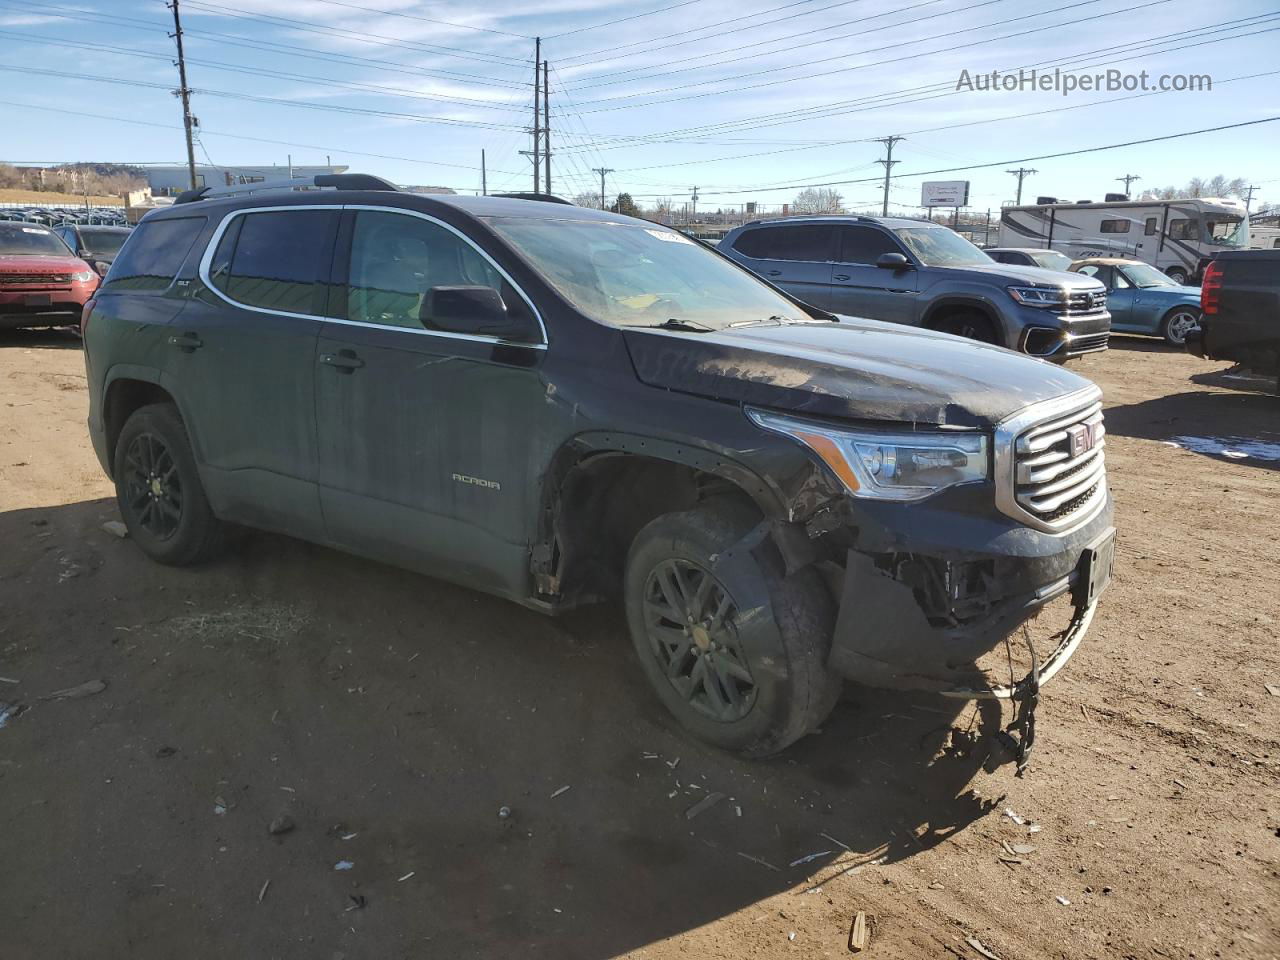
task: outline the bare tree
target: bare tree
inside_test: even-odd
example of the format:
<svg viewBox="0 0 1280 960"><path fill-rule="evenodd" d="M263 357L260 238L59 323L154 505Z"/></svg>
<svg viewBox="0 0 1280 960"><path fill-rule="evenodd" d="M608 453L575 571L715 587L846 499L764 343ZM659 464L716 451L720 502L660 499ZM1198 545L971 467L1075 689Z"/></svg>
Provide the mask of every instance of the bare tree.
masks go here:
<svg viewBox="0 0 1280 960"><path fill-rule="evenodd" d="M1242 198L1248 189L1248 182L1245 178L1237 177L1230 179L1219 173L1211 178L1196 177L1191 179L1185 187L1169 186L1147 190L1143 192L1141 200L1169 200L1186 198L1231 197Z"/></svg>
<svg viewBox="0 0 1280 960"><path fill-rule="evenodd" d="M844 212L843 199L841 194L833 189L825 188L807 188L798 194L793 201L792 208L794 213L807 215L836 214Z"/></svg>

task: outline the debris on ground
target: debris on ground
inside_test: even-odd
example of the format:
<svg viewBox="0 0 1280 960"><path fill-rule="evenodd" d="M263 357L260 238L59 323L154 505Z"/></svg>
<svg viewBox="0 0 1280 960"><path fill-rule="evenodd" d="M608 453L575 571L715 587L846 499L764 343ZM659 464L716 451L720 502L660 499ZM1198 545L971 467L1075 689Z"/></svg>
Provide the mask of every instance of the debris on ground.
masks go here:
<svg viewBox="0 0 1280 960"><path fill-rule="evenodd" d="M295 827L295 823L291 817L287 814L282 814L270 822L268 829L269 834L274 835L281 835L292 831Z"/></svg>
<svg viewBox="0 0 1280 960"><path fill-rule="evenodd" d="M1005 808L1004 815L1018 825L1026 825L1027 821L1010 808Z"/></svg>
<svg viewBox="0 0 1280 960"><path fill-rule="evenodd" d="M500 819L506 819L511 816L512 812L510 807L504 805L499 808L498 815Z"/></svg>
<svg viewBox="0 0 1280 960"><path fill-rule="evenodd" d="M262 903L271 882L269 878L264 883L260 889L257 899L258 904Z"/></svg>
<svg viewBox="0 0 1280 960"><path fill-rule="evenodd" d="M793 868L813 861L833 853L831 850L827 850L814 853L801 857L792 862L788 865Z"/></svg>
<svg viewBox="0 0 1280 960"><path fill-rule="evenodd" d="M175 747L168 745L163 745L155 751L155 757L159 759L166 759L173 756L177 753L177 749Z"/></svg>
<svg viewBox="0 0 1280 960"><path fill-rule="evenodd" d="M707 810L714 806L725 798L726 794L718 792L713 792L708 794L685 811L685 816L687 820L691 820Z"/></svg>
<svg viewBox="0 0 1280 960"><path fill-rule="evenodd" d="M570 789L570 785L564 785L553 792L550 796L551 799L555 799L566 792Z"/></svg>
<svg viewBox="0 0 1280 960"><path fill-rule="evenodd" d="M975 937L970 936L966 938L965 942L974 950L989 960L1000 960L1002 959L989 949L979 940Z"/></svg>
<svg viewBox="0 0 1280 960"><path fill-rule="evenodd" d="M861 952L867 948L869 940L867 921L865 911L858 910L851 925L848 943L848 947L851 952Z"/></svg>
<svg viewBox="0 0 1280 960"><path fill-rule="evenodd" d="M59 690L41 697L42 700L77 699L98 694L106 690L106 684L103 680L98 679L85 682L76 686Z"/></svg>
<svg viewBox="0 0 1280 960"><path fill-rule="evenodd" d="M788 932L788 941L794 941L797 935L795 931Z"/></svg>
<svg viewBox="0 0 1280 960"><path fill-rule="evenodd" d="M20 682L19 680L6 677L0 677L0 682L12 684L17 684Z"/></svg>
<svg viewBox="0 0 1280 960"><path fill-rule="evenodd" d="M1280 697L1280 685L1272 684L1264 684L1265 688L1270 695Z"/></svg>
<svg viewBox="0 0 1280 960"><path fill-rule="evenodd" d="M1029 844L1013 844L1011 848L1012 853L1019 856L1025 856L1036 852L1037 848L1033 845Z"/></svg>
<svg viewBox="0 0 1280 960"><path fill-rule="evenodd" d="M1059 895L1055 897L1055 898L1058 903L1064 906L1068 906L1071 905L1071 901L1063 896Z"/></svg>
<svg viewBox="0 0 1280 960"><path fill-rule="evenodd" d="M347 860L339 860L334 866L334 871L348 871L354 868L354 862Z"/></svg>
<svg viewBox="0 0 1280 960"><path fill-rule="evenodd" d="M227 802L220 796L215 796L214 801L214 814L220 816L225 815L228 808Z"/></svg>
<svg viewBox="0 0 1280 960"><path fill-rule="evenodd" d="M102 529L118 538L123 539L128 536L128 528L124 523L118 520L105 521L102 525Z"/></svg>
<svg viewBox="0 0 1280 960"><path fill-rule="evenodd" d="M404 882L416 875L416 871L411 871L398 878L397 882Z"/></svg>
<svg viewBox="0 0 1280 960"><path fill-rule="evenodd" d="M835 838L825 833L820 833L819 836L835 844L845 850L851 852L853 852L850 846Z"/></svg>
<svg viewBox="0 0 1280 960"><path fill-rule="evenodd" d="M367 897L360 894L349 894L349 899L353 902L347 907L345 913L354 910L364 909L367 905Z"/></svg>

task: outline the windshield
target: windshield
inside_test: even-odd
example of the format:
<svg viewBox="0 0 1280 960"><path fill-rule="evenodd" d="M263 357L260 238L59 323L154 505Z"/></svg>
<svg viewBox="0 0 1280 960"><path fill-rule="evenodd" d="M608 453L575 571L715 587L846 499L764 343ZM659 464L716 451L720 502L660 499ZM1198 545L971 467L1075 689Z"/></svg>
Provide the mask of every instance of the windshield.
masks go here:
<svg viewBox="0 0 1280 960"><path fill-rule="evenodd" d="M653 326L673 321L718 330L733 324L774 319L810 319L799 307L707 248L673 230L656 225L596 221L519 218L488 218L489 225L530 261L561 294L592 319L619 326Z"/></svg>
<svg viewBox="0 0 1280 960"><path fill-rule="evenodd" d="M1131 283L1140 288L1146 288L1177 285L1164 273L1146 263L1134 263L1123 266L1120 270Z"/></svg>
<svg viewBox="0 0 1280 960"><path fill-rule="evenodd" d="M1246 247L1248 242L1248 220L1237 216L1220 214L1205 216L1205 229L1210 242L1223 246L1237 248Z"/></svg>
<svg viewBox="0 0 1280 960"><path fill-rule="evenodd" d="M1029 255L1037 265L1043 268L1061 271L1067 271L1071 263L1071 258L1057 251L1046 250L1033 252Z"/></svg>
<svg viewBox="0 0 1280 960"><path fill-rule="evenodd" d="M114 257L119 251L128 236L128 231L103 229L85 229L81 228L80 233L86 249L90 252L99 256Z"/></svg>
<svg viewBox="0 0 1280 960"><path fill-rule="evenodd" d="M64 242L54 233L42 227L3 223L0 226L0 255L60 256L65 257L70 256L71 252Z"/></svg>
<svg viewBox="0 0 1280 960"><path fill-rule="evenodd" d="M988 255L958 234L944 227L904 227L893 231L916 257L926 266L985 266L995 262Z"/></svg>

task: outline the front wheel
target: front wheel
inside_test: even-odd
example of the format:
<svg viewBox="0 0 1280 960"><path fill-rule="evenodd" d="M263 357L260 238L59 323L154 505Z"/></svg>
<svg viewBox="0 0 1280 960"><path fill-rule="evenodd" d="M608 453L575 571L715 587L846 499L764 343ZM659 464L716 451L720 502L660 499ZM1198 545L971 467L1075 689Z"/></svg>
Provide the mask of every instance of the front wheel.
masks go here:
<svg viewBox="0 0 1280 960"><path fill-rule="evenodd" d="M222 526L212 513L202 486L186 431L176 408L170 404L156 404L142 407L129 416L117 440L114 453L114 476L119 510L131 537L150 558L169 565L187 565L206 559L215 553L222 543Z"/></svg>
<svg viewBox="0 0 1280 960"><path fill-rule="evenodd" d="M1200 312L1192 307L1179 307L1169 312L1162 321L1160 332L1166 342L1175 347L1184 347L1188 334L1200 324Z"/></svg>
<svg viewBox="0 0 1280 960"><path fill-rule="evenodd" d="M755 526L750 514L730 502L716 502L688 511L660 516L641 530L630 549L624 579L627 621L641 666L660 700L681 725L703 741L753 758L777 753L813 729L826 717L839 697L842 683L826 667L834 618L832 601L814 570L787 577L769 561L767 550L735 552L729 561L724 555Z"/></svg>

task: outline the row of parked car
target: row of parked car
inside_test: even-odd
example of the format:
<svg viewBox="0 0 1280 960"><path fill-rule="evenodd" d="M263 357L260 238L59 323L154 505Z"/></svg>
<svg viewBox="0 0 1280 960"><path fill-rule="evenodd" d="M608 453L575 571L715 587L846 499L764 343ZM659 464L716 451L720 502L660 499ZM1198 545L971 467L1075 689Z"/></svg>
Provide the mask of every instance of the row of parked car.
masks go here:
<svg viewBox="0 0 1280 960"><path fill-rule="evenodd" d="M15 221L52 226L66 223L100 225L127 225L127 220L122 208L114 207L55 207L51 208L37 207L0 207L0 221Z"/></svg>
<svg viewBox="0 0 1280 960"><path fill-rule="evenodd" d="M130 232L129 227L66 223L52 227L29 221L0 221L0 329L28 327L78 326L84 306L109 270Z"/></svg>

